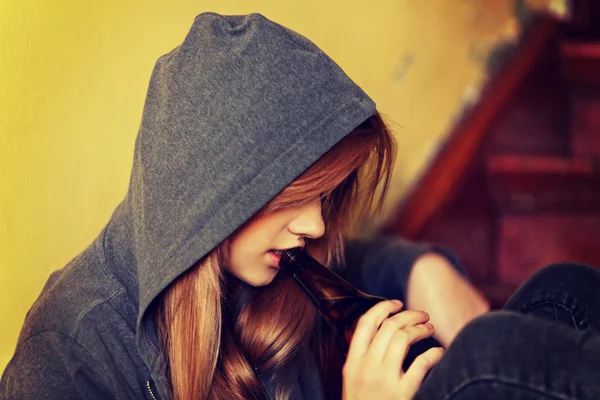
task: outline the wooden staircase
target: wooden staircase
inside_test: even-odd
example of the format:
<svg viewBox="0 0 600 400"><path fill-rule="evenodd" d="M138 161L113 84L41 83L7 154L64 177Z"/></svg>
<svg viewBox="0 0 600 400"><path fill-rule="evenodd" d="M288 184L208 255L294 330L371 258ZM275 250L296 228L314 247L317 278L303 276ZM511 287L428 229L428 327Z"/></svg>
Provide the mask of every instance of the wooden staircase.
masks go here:
<svg viewBox="0 0 600 400"><path fill-rule="evenodd" d="M500 308L520 283L547 264L567 260L600 266L600 38L589 28L599 25L590 23L586 28L582 22L592 13L574 18L570 25L547 17L542 18L527 35L516 54L493 79L482 95L482 99L460 123L420 183L408 197L396 218L386 230L410 239L435 242L452 248L463 260L474 282L490 300L494 308ZM591 5L583 1L577 10Z"/></svg>

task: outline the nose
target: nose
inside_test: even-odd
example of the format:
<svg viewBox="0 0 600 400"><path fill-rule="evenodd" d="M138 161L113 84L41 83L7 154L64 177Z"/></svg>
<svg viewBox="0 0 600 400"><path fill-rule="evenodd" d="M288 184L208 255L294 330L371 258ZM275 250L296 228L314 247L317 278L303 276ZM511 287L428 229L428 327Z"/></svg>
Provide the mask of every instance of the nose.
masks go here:
<svg viewBox="0 0 600 400"><path fill-rule="evenodd" d="M301 207L299 212L289 224L287 229L293 234L311 239L317 239L323 236L325 232L325 226L322 215L321 200L317 200Z"/></svg>

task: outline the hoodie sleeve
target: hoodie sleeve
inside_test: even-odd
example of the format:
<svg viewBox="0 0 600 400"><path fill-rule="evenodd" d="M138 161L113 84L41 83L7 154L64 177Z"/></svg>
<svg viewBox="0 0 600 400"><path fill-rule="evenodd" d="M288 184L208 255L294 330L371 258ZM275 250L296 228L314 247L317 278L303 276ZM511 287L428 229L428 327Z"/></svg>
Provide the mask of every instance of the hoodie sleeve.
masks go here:
<svg viewBox="0 0 600 400"><path fill-rule="evenodd" d="M34 335L20 343L14 356L5 370L0 383L0 400L14 400L46 399L50 400L83 399L87 400L115 398L108 389L110 385L106 373L85 349L68 337L53 331L45 331Z"/></svg>
<svg viewBox="0 0 600 400"><path fill-rule="evenodd" d="M369 240L347 240L345 246L345 265L339 268L340 275L357 288L367 293L391 299L398 299L405 302L409 277L415 262L420 256L430 252L434 252L440 254L446 258L462 276L468 277L466 271L455 254L447 248L426 243L411 242L395 237L384 236Z"/></svg>

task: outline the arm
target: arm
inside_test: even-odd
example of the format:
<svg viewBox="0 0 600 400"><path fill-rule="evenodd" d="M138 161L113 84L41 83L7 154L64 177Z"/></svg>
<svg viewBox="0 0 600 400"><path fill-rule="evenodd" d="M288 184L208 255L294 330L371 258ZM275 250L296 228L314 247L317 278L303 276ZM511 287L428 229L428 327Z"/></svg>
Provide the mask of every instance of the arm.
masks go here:
<svg viewBox="0 0 600 400"><path fill-rule="evenodd" d="M106 399L115 397L107 388L111 386L103 369L92 359L91 355L71 339L54 331L46 331L37 334L20 343L14 356L8 365L0 381L0 399L14 400L53 399Z"/></svg>
<svg viewBox="0 0 600 400"><path fill-rule="evenodd" d="M447 258L438 253L430 252L419 257L413 265L409 276L406 303L407 308L426 311L430 316L430 320L436 330L434 337L445 347L449 345L460 330L471 320L489 310L489 303L483 297L453 266Z"/></svg>
<svg viewBox="0 0 600 400"><path fill-rule="evenodd" d="M423 310L430 314L432 323L436 329L435 338L443 345L447 347L461 327L473 318L489 309L487 302L468 281L466 272L460 262L454 254L446 249L421 243L410 242L394 237L379 237L372 240L349 240L346 244L346 266L339 272L343 277L358 288L368 293L392 299L400 299L406 304L407 308Z"/></svg>

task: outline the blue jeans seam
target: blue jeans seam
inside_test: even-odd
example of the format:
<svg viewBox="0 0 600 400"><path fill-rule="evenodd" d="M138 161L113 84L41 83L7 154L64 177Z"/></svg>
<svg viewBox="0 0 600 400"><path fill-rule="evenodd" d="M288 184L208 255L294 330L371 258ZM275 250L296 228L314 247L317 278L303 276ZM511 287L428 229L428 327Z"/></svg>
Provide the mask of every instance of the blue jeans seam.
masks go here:
<svg viewBox="0 0 600 400"><path fill-rule="evenodd" d="M542 305L546 305L548 304L561 308L569 313L570 316L573 324L576 328L578 330L580 330L579 324L577 322L571 309L567 307L562 304L552 300L546 300L542 301L539 301L529 305L521 310L521 312L526 313L534 308L539 306Z"/></svg>
<svg viewBox="0 0 600 400"><path fill-rule="evenodd" d="M495 375L482 375L478 377L470 379L457 386L442 399L445 400L450 400L461 391L474 384L481 383L487 381L494 381L495 383L499 383L511 386L515 386L519 389L547 396L555 399L564 400L578 400L577 398L549 391L542 387L530 387L520 381L506 378L500 378Z"/></svg>

